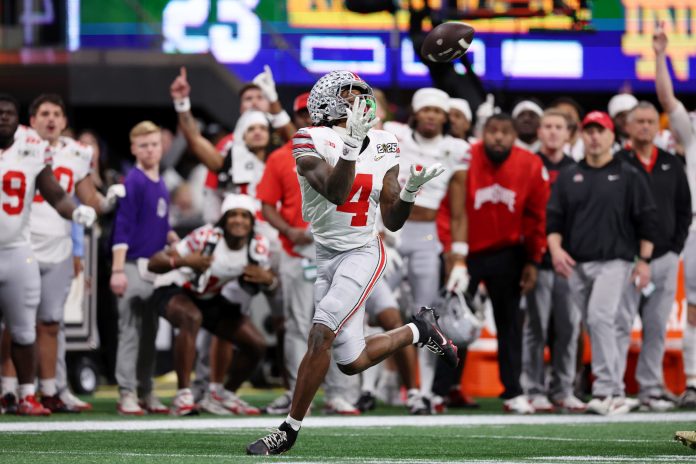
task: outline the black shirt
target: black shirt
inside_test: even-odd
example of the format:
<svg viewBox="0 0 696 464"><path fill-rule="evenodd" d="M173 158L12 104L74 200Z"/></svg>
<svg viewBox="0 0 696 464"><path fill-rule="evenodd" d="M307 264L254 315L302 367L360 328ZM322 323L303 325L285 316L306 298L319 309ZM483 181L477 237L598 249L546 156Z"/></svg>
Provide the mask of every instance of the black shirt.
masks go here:
<svg viewBox="0 0 696 464"><path fill-rule="evenodd" d="M620 151L614 155L633 166L645 176L652 191L657 208L657 226L654 247L653 258L659 257L670 251L680 254L684 246L692 219L691 202L691 196L688 183L683 164L678 158L656 147L657 157L651 172L648 172L634 151L626 149Z"/></svg>
<svg viewBox="0 0 696 464"><path fill-rule="evenodd" d="M646 179L636 168L614 157L610 162L600 168L592 168L584 160L561 171L553 188L547 211L547 233L561 233L563 247L577 262L602 261L617 259L632 261L636 255L640 240L654 241L657 227L656 206Z"/></svg>
<svg viewBox="0 0 696 464"><path fill-rule="evenodd" d="M558 163L554 163L541 152L537 152L537 155L541 158L544 165L548 172L550 184L553 185L556 181L559 173L562 169L576 164L575 160L569 156L564 155ZM553 268L551 257L548 249L543 256L541 261L540 268L549 270Z"/></svg>

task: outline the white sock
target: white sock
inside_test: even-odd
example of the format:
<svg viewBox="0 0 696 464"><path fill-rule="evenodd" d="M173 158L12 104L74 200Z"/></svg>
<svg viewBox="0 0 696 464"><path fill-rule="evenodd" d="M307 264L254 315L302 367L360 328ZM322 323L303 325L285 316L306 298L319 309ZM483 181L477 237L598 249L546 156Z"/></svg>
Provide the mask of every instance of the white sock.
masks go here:
<svg viewBox="0 0 696 464"><path fill-rule="evenodd" d="M12 393L13 395L17 395L18 380L17 377L6 377L4 376L0 378L1 390L4 397L5 394Z"/></svg>
<svg viewBox="0 0 696 464"><path fill-rule="evenodd" d="M209 382L208 388L209 392L217 394L223 390L223 385L220 383Z"/></svg>
<svg viewBox="0 0 696 464"><path fill-rule="evenodd" d="M416 344L419 340L420 335L419 331L417 327L414 323L409 323L405 325L410 328L413 333L413 339L412 344Z"/></svg>
<svg viewBox="0 0 696 464"><path fill-rule="evenodd" d="M418 362L420 381L420 390L423 395L427 397L430 397L432 393L432 388L435 375L435 368L437 359L429 350L418 350Z"/></svg>
<svg viewBox="0 0 696 464"><path fill-rule="evenodd" d="M691 325L687 322L685 325L683 335L683 355L684 371L687 378L687 386L696 387L696 327Z"/></svg>
<svg viewBox="0 0 696 464"><path fill-rule="evenodd" d="M57 391L56 380L55 378L50 378L46 379L39 379L39 389L43 397L44 396L52 396L56 395Z"/></svg>
<svg viewBox="0 0 696 464"><path fill-rule="evenodd" d="M22 399L26 397L31 395L35 395L35 386L32 382L31 384L23 384L19 385L18 390L18 395L20 399Z"/></svg>
<svg viewBox="0 0 696 464"><path fill-rule="evenodd" d="M378 377L379 373L379 369L376 365L367 369L361 373L361 392L368 392L374 394L376 387Z"/></svg>
<svg viewBox="0 0 696 464"><path fill-rule="evenodd" d="M301 427L302 421L299 421L293 418L292 418L289 414L285 420L285 422L289 424L294 431L299 431Z"/></svg>

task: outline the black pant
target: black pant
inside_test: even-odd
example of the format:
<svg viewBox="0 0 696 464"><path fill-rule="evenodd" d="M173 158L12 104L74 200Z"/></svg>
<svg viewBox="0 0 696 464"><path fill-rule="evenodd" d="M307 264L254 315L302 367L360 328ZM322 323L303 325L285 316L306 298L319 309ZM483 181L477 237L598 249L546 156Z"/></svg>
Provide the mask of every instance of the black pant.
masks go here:
<svg viewBox="0 0 696 464"><path fill-rule="evenodd" d="M497 332L499 372L500 378L505 388L501 398L510 399L523 393L520 383L522 350L522 330L524 318L524 314L520 307L520 285L521 273L525 263L525 254L522 247L509 247L503 249L469 254L467 262L471 279L469 287L470 294L474 294L480 282L484 283L491 300Z"/></svg>

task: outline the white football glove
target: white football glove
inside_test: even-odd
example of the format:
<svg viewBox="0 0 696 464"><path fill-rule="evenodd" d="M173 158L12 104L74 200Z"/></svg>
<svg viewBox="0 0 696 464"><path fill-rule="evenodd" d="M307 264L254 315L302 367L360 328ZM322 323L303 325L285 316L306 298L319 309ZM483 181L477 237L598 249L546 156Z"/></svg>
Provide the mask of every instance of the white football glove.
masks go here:
<svg viewBox="0 0 696 464"><path fill-rule="evenodd" d="M467 267L462 264L457 264L451 269L450 274L446 287L448 291L458 291L463 293L467 290L469 283L470 278L468 272Z"/></svg>
<svg viewBox="0 0 696 464"><path fill-rule="evenodd" d="M363 142L368 132L373 126L379 122L379 118L374 117L374 112L370 111L366 111L367 105L367 99L355 97L352 110L346 107L347 119L345 133L339 132L346 148L343 153L342 157L350 161L356 160Z"/></svg>
<svg viewBox="0 0 696 464"><path fill-rule="evenodd" d="M274 79L270 68L268 65L264 65L264 71L255 76L252 82L260 88L263 94L268 100L271 103L278 101L278 96Z"/></svg>
<svg viewBox="0 0 696 464"><path fill-rule="evenodd" d="M107 213L111 211L115 206L118 200L118 199L126 197L126 192L124 184L114 184L108 188L107 193L102 202L100 206L102 213Z"/></svg>
<svg viewBox="0 0 696 464"><path fill-rule="evenodd" d="M424 167L420 170L416 170L416 165L411 165L410 169L410 173L405 185L401 192L400 196L403 201L410 202L415 202L415 198L422 185L443 173L445 169L439 162L429 167Z"/></svg>
<svg viewBox="0 0 696 464"><path fill-rule="evenodd" d="M72 221L80 225L87 227L91 227L96 219L96 214L95 210L91 207L83 205L78 205L75 209L72 214Z"/></svg>

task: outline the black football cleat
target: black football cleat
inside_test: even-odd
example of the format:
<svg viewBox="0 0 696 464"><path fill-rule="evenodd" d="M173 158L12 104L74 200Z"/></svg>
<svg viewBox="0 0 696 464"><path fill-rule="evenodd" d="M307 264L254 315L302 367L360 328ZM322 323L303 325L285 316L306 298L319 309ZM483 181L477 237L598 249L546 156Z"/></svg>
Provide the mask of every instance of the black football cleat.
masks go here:
<svg viewBox="0 0 696 464"><path fill-rule="evenodd" d="M426 307L422 307L418 314L412 317L412 322L419 328L419 337L418 346L426 348L437 355L443 357L444 361L451 367L456 367L459 360L457 353L457 348L451 340L446 337L439 326L438 322L439 316L433 308ZM432 322L428 319L432 318Z"/></svg>
<svg viewBox="0 0 696 464"><path fill-rule="evenodd" d="M290 450L294 444L298 435L299 431L295 431L288 423L284 422L278 428L267 435L259 439L247 446L246 450L248 455L259 455L264 456L281 454Z"/></svg>
<svg viewBox="0 0 696 464"><path fill-rule="evenodd" d="M360 412L364 413L368 411L376 409L376 399L374 395L370 392L364 390L359 398L355 405L355 406Z"/></svg>

